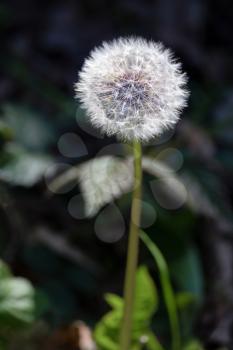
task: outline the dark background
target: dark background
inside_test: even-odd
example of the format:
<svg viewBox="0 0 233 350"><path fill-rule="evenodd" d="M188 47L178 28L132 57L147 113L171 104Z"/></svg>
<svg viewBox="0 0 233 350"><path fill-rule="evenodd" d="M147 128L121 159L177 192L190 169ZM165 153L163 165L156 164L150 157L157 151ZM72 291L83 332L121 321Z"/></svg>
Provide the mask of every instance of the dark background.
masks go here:
<svg viewBox="0 0 233 350"><path fill-rule="evenodd" d="M79 127L75 119L78 102L74 100L73 86L84 59L93 47L105 40L110 40L119 36L136 35L162 42L173 50L182 63L189 78L190 100L174 135L168 142L159 146L158 151L170 146L176 147L182 152L184 159L183 171L193 175L201 190L196 201L198 209L192 210L186 206L176 211L165 210L155 204L158 216L156 224L146 230L160 247L168 262L175 290L190 290L196 297L196 303L184 317L187 328L183 337L198 336L209 349L227 346L231 348L233 341L233 282L232 231L233 111L233 15L231 1L177 0L60 1L10 0L0 2L0 38L1 42L0 69L0 79L1 121L5 124L0 124L0 256L11 266L16 275L22 275L32 281L35 286L44 292L49 300L49 306L44 316L46 333L80 319L92 326L107 309L102 297L103 293L109 291L121 293L126 249L126 237L113 244L106 244L96 237L93 230L94 218L90 220L74 220L66 210L67 202L75 192L62 195L48 195L42 168L25 184L24 177L37 159L38 154L48 157L53 162L76 164L93 157L102 147L115 140L97 139ZM89 155L69 159L58 153L57 140L66 132L75 132L83 139ZM155 320L154 326L163 337L168 337L167 324L162 310ZM142 261L148 263L156 282L156 270L146 252L142 249ZM129 214L128 197L119 204L127 221ZM40 236L41 231L49 233L52 243ZM54 242L60 242L61 247L68 243L68 253L58 247ZM28 157L26 162L20 163L24 155ZM81 252L84 256L77 258L76 252Z"/></svg>

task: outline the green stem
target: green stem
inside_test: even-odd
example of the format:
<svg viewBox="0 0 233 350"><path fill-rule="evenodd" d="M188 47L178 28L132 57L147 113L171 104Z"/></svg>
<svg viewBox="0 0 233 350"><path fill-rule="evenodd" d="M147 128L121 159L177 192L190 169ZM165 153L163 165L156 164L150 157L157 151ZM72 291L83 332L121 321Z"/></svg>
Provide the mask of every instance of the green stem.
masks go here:
<svg viewBox="0 0 233 350"><path fill-rule="evenodd" d="M158 267L163 294L168 313L171 328L172 342L172 350L180 350L181 348L180 332L179 327L179 322L178 317L175 297L170 280L168 267L164 258L162 254L158 248L152 240L142 231L140 233L140 237L147 247L151 253L155 260Z"/></svg>
<svg viewBox="0 0 233 350"><path fill-rule="evenodd" d="M138 260L139 238L139 231L141 211L141 197L142 171L141 160L142 156L141 145L140 143L135 141L133 145L134 153L134 188L132 198L131 216L129 237L126 269L124 287L124 307L122 324L120 336L120 350L129 350L131 342L131 335L133 314L134 300L134 296L136 276L137 264Z"/></svg>

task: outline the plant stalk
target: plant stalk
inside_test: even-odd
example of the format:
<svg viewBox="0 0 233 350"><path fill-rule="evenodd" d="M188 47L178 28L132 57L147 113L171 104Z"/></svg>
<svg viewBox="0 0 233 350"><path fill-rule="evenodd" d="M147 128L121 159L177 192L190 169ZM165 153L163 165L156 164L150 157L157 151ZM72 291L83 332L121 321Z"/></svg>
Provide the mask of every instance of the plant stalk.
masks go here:
<svg viewBox="0 0 233 350"><path fill-rule="evenodd" d="M172 350L180 350L181 348L180 330L179 325L179 321L177 309L175 296L170 279L168 266L162 254L159 249L151 239L141 230L140 235L142 240L145 244L151 253L155 260L158 267L159 275L161 283L164 298L167 309L171 329L172 341Z"/></svg>
<svg viewBox="0 0 233 350"><path fill-rule="evenodd" d="M120 335L120 345L119 350L130 350L131 339L134 303L134 297L136 278L136 274L138 259L139 241L139 237L141 209L141 198L142 176L142 153L141 146L140 142L134 141L133 147L134 155L134 187L132 196L132 200L131 215L129 236L126 269L124 285L124 304L123 317Z"/></svg>

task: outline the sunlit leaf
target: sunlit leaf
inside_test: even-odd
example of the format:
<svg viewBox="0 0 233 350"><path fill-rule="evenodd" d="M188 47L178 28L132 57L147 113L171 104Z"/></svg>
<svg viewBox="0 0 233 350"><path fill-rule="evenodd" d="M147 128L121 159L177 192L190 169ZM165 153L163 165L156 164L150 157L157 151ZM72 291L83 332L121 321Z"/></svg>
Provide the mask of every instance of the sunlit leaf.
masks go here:
<svg viewBox="0 0 233 350"><path fill-rule="evenodd" d="M51 160L49 157L38 154L31 154L26 152L21 149L13 148L9 148L8 157L8 161L0 167L0 179L15 185L19 185L28 187L33 185L41 179L49 165L51 165Z"/></svg>
<svg viewBox="0 0 233 350"><path fill-rule="evenodd" d="M0 323L8 322L13 325L18 322L23 323L29 323L33 322L34 318L35 304L34 298L35 294L34 289L30 283L26 280L22 278L12 278L3 280L0 287Z"/></svg>
<svg viewBox="0 0 233 350"><path fill-rule="evenodd" d="M111 156L103 156L86 162L79 167L79 177L81 190L85 200L86 210L86 214L89 216L94 216L98 212L100 208L118 198L123 194L128 192L132 189L133 179L132 162L119 159L119 158Z"/></svg>
<svg viewBox="0 0 233 350"><path fill-rule="evenodd" d="M7 334L16 329L27 326L32 324L35 320L41 313L45 311L48 305L47 300L41 292L37 292L29 281L24 278L11 276L12 275L7 265L0 260L0 330L2 331L6 330Z"/></svg>

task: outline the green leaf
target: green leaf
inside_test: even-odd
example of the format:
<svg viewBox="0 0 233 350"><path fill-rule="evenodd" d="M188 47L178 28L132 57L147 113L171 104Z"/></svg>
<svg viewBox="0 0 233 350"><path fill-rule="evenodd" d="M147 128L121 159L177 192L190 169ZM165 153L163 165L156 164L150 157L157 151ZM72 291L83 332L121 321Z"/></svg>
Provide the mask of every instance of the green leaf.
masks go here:
<svg viewBox="0 0 233 350"><path fill-rule="evenodd" d="M148 338L146 342L146 346L148 350L163 350L163 348L159 342L157 338L152 332L149 332L144 336Z"/></svg>
<svg viewBox="0 0 233 350"><path fill-rule="evenodd" d="M113 311L103 317L99 323L96 326L94 333L94 337L96 342L99 349L104 350L117 350L118 348L119 325L123 314L117 315L117 313Z"/></svg>
<svg viewBox="0 0 233 350"><path fill-rule="evenodd" d="M78 167L78 175L80 182L80 186L85 202L85 209L87 216L91 217L97 214L100 209L107 204L122 196L123 194L131 191L133 186L133 172L132 161L129 159L123 160L118 157L107 155L82 163L82 165Z"/></svg>
<svg viewBox="0 0 233 350"><path fill-rule="evenodd" d="M118 310L122 310L123 306L123 299L117 295L111 293L107 293L105 296L105 299L108 304L114 309Z"/></svg>
<svg viewBox="0 0 233 350"><path fill-rule="evenodd" d="M142 266L137 270L136 283L135 297L134 316L134 321L140 321L146 324L151 318L157 309L158 305L158 299L157 290L153 281L146 267Z"/></svg>
<svg viewBox="0 0 233 350"><path fill-rule="evenodd" d="M45 296L41 293L36 291L32 285L29 281L23 278L18 277L18 278L13 277L9 269L5 263L0 260L0 329L3 333L4 330L8 332L22 327L30 325L35 319L38 316L47 308L47 302Z"/></svg>
<svg viewBox="0 0 233 350"><path fill-rule="evenodd" d="M16 327L20 324L29 324L34 321L35 302L34 297L34 289L30 283L26 279L20 278L7 278L2 281L0 288L0 324L4 325L8 324L12 327Z"/></svg>
<svg viewBox="0 0 233 350"><path fill-rule="evenodd" d="M188 344L187 343L183 349L184 350L204 350L204 348L201 343L197 340L193 339L195 340L190 341Z"/></svg>
<svg viewBox="0 0 233 350"><path fill-rule="evenodd" d="M21 149L10 147L7 155L9 159L1 166L0 171L0 179L6 181L15 185L28 186L32 186L41 179L49 165L51 165L51 160L49 157L38 154L31 154Z"/></svg>
<svg viewBox="0 0 233 350"><path fill-rule="evenodd" d="M8 278L12 276L11 273L10 269L8 267L4 262L0 260L0 283L3 279Z"/></svg>
<svg viewBox="0 0 233 350"><path fill-rule="evenodd" d="M142 345L140 342L141 337L146 336L149 340L148 333L150 335L152 345L156 342L152 338L150 327L151 318L157 309L158 305L158 301L157 290L153 281L149 274L148 269L144 266L138 267L136 278L135 298L132 331L132 350L140 350ZM112 308L112 310L104 316L96 326L94 334L97 345L102 350L117 350L119 345L118 344L121 322L123 315L123 306L124 302L122 298L113 294L107 294L105 298L107 302ZM151 350L161 350L161 347L153 348L151 344L151 347L147 349Z"/></svg>

